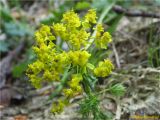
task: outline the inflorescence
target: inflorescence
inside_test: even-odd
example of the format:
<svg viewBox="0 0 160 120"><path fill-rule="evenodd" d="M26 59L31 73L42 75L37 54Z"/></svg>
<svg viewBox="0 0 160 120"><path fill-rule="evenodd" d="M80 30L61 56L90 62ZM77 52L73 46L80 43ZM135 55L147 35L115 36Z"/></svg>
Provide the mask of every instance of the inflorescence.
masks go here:
<svg viewBox="0 0 160 120"><path fill-rule="evenodd" d="M62 112L64 107L68 104L70 99L76 96L85 92L88 94L90 94L85 91L84 87L86 83L84 80L85 79L84 75L91 74L96 77L105 77L109 75L112 71L114 67L112 63L109 59L105 59L101 61L94 65L90 59L92 55L94 58L94 54L88 49L84 48L88 45L96 48L97 49L106 49L108 44L112 41L111 36L108 32L104 32L104 29L101 23L96 25L97 22L96 11L92 8L82 19L72 10L65 13L60 23L56 23L51 26L46 25L42 25L39 30L35 32L36 44L33 48L34 52L37 54L37 58L35 62L29 65L27 72L28 77L29 77L31 82L35 88L41 88L43 82L49 82L51 83L55 81L61 83L61 78L63 77L65 70L69 67L68 72L72 73L67 79L65 84L61 92L65 97L64 99L60 99L57 103L53 103L52 112L57 113ZM64 49L61 44L57 44L56 39L66 44L68 49ZM92 37L91 31L96 30L96 35ZM94 39L93 43L89 43L89 39ZM89 66L93 66L91 70Z"/></svg>

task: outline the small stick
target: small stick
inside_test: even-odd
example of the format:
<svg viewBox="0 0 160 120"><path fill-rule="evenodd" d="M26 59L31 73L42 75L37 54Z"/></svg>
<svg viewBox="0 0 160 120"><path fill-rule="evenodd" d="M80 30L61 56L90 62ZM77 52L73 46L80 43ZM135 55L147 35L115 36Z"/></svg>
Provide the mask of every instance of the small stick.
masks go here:
<svg viewBox="0 0 160 120"><path fill-rule="evenodd" d="M119 57L114 43L112 43L112 46L115 57L117 66L119 68L121 68Z"/></svg>
<svg viewBox="0 0 160 120"><path fill-rule="evenodd" d="M133 69L132 72L142 72L151 73L155 73L160 74L160 69L156 68L158 69L154 68L141 68L139 69Z"/></svg>
<svg viewBox="0 0 160 120"><path fill-rule="evenodd" d="M137 10L132 10L126 9L118 5L114 5L116 6L113 6L112 10L119 14L123 14L127 16L134 17L149 17L156 18L160 18L160 14L148 12Z"/></svg>
<svg viewBox="0 0 160 120"><path fill-rule="evenodd" d="M23 39L19 46L13 50L14 51L9 52L9 54L4 58L0 61L0 88L4 86L6 82L6 75L10 73L11 71L11 63L14 58L20 53L24 46L24 41Z"/></svg>

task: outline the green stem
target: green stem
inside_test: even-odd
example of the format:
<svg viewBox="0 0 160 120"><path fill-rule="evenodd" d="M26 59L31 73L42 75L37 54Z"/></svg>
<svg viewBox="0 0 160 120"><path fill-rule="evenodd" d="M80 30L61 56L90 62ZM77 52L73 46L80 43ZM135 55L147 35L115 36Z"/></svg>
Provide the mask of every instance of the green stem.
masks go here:
<svg viewBox="0 0 160 120"><path fill-rule="evenodd" d="M63 40L61 38L60 41L59 47L62 48L63 42Z"/></svg>
<svg viewBox="0 0 160 120"><path fill-rule="evenodd" d="M69 73L70 66L69 66L64 73L64 74L61 80L61 83L57 88L51 95L49 98L50 101L52 99L59 94L62 90L66 82L68 77L71 73L70 71Z"/></svg>
<svg viewBox="0 0 160 120"><path fill-rule="evenodd" d="M97 94L97 95L102 94L110 90L111 89L105 89L103 90L98 93Z"/></svg>
<svg viewBox="0 0 160 120"><path fill-rule="evenodd" d="M84 78L82 85L83 83L83 87L86 94L89 95L91 93L91 89L88 81L86 76L84 74L83 78Z"/></svg>
<svg viewBox="0 0 160 120"><path fill-rule="evenodd" d="M61 52L63 52L63 50L61 49L62 48L56 45L56 49Z"/></svg>
<svg viewBox="0 0 160 120"><path fill-rule="evenodd" d="M79 66L77 64L77 75L79 72Z"/></svg>

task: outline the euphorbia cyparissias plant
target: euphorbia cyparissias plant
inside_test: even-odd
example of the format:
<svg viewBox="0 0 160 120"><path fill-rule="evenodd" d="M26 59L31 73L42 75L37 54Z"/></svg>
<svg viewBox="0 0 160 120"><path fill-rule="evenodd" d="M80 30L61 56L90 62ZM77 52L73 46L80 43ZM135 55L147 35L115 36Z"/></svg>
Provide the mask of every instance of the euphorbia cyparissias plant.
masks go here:
<svg viewBox="0 0 160 120"><path fill-rule="evenodd" d="M104 32L103 24L97 24L96 10L90 9L86 15L82 18L79 17L77 13L72 10L65 13L60 23L55 23L51 26L46 25L42 25L35 33L36 40L36 44L33 48L34 52L38 55L36 61L28 66L27 74L32 84L36 88L41 88L43 82L52 83L56 81L61 85L63 81L63 86L60 92L63 97L55 103L54 102L51 111L54 113L58 113L62 112L64 107L69 104L71 98L73 98L78 95L82 94L89 95L93 94L95 92L95 88L92 84L97 81L92 81L88 79L91 76L95 78L100 77L105 77L109 75L112 71L114 67L112 63L109 59L104 59L97 62L93 64L92 59L97 59L92 51L94 49L101 50L107 49L107 45L112 41L111 36L108 32ZM68 75L66 79L62 81L63 76L67 73ZM68 47L64 49L62 44L66 44ZM91 31L95 31L95 35L92 34Z"/></svg>

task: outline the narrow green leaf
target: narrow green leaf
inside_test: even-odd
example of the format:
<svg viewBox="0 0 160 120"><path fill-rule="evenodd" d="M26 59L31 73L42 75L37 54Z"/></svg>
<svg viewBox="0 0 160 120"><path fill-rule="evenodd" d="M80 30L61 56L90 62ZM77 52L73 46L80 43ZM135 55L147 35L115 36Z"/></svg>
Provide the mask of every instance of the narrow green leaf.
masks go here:
<svg viewBox="0 0 160 120"><path fill-rule="evenodd" d="M92 64L90 63L87 63L87 68L91 69L92 70L96 67Z"/></svg>
<svg viewBox="0 0 160 120"><path fill-rule="evenodd" d="M110 89L109 87L109 91L112 92L110 93L116 96L123 96L125 92L125 87L121 84L117 84L113 85Z"/></svg>
<svg viewBox="0 0 160 120"><path fill-rule="evenodd" d="M111 26L109 27L108 32L110 32L112 34L116 29L118 25L118 24L123 16L123 14L119 15L117 15L117 16L114 20Z"/></svg>

